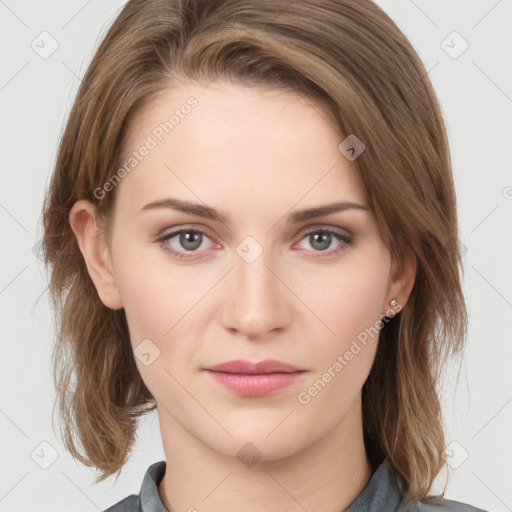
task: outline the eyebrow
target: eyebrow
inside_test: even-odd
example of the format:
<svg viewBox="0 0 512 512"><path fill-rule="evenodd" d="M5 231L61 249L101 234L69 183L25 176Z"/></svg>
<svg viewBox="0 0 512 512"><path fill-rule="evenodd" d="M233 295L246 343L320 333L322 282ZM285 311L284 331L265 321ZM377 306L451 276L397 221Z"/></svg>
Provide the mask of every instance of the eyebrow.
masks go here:
<svg viewBox="0 0 512 512"><path fill-rule="evenodd" d="M203 204L193 203L175 198L168 198L154 201L145 205L140 209L143 211L165 208L176 210L189 214L224 223L229 224L228 218L219 211ZM298 210L290 214L287 218L289 223L295 224L316 218L326 216L333 213L340 212L352 209L365 211L369 211L368 207L364 205L348 201L342 201L306 209Z"/></svg>

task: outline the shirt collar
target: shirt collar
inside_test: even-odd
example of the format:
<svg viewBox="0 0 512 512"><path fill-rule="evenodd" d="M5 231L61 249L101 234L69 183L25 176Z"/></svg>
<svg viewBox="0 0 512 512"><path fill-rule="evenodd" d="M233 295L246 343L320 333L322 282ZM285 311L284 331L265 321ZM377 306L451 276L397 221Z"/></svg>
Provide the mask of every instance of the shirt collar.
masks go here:
<svg viewBox="0 0 512 512"><path fill-rule="evenodd" d="M388 467L387 458L376 470L373 474L370 480L364 489L344 512L379 512L384 510L387 512L393 512L398 511L402 497L396 483L396 480ZM151 465L144 476L139 497L140 504L139 512L168 512L162 502L158 491L158 487L165 473L166 465L166 461L160 461Z"/></svg>
<svg viewBox="0 0 512 512"><path fill-rule="evenodd" d="M168 511L163 504L159 495L158 486L164 475L166 467L166 461L160 461L151 465L144 476L139 496L140 502L140 512L168 512Z"/></svg>
<svg viewBox="0 0 512 512"><path fill-rule="evenodd" d="M402 497L397 485L396 481L388 465L386 458L375 471L367 485L359 495L344 512L378 512L382 511L391 512L399 511L400 502L402 501Z"/></svg>

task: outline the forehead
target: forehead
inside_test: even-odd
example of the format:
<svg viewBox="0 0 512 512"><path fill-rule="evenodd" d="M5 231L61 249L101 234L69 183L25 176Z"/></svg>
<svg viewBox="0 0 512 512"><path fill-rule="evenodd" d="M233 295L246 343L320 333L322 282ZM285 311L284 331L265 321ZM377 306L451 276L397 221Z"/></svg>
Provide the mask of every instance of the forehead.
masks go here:
<svg viewBox="0 0 512 512"><path fill-rule="evenodd" d="M303 199L317 205L319 199L365 201L356 165L345 157L338 148L344 138L338 129L331 114L320 104L295 92L259 87L249 87L223 82L214 82L208 86L195 82L176 82L172 88L161 91L133 119L124 149L124 162L131 158L136 161L121 185L129 190L131 202L139 207L166 194L192 200L203 199L209 204L218 205L228 197L236 201L250 201L250 197L260 193L289 206Z"/></svg>
<svg viewBox="0 0 512 512"><path fill-rule="evenodd" d="M228 133L232 136L231 130L234 125L239 126L244 130L237 135L260 136L265 134L273 140L284 129L290 132L290 136L297 137L300 129L308 138L311 131L332 132L338 139L340 135L334 117L322 103L295 91L261 86L246 86L226 81L214 81L208 84L191 81L175 81L148 99L130 124L125 149L129 149L145 136L151 134L159 142L172 132L174 138L190 126L197 137L202 135L213 141L223 138ZM198 123L202 129L197 131Z"/></svg>

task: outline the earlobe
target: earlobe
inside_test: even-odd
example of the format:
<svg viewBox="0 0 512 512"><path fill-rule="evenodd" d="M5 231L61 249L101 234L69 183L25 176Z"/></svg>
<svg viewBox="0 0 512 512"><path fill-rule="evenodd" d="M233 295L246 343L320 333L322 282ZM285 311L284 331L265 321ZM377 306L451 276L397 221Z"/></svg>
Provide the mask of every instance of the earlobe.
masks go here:
<svg viewBox="0 0 512 512"><path fill-rule="evenodd" d="M417 259L415 254L409 246L405 243L401 245L403 258L403 268L401 270L398 261L393 261L388 290L386 297L386 302L383 306L384 311L389 311L390 305L390 301L396 300L397 304L395 308L397 312L405 305L412 291L416 277L417 267Z"/></svg>
<svg viewBox="0 0 512 512"><path fill-rule="evenodd" d="M96 208L94 204L86 200L79 200L73 206L69 215L69 221L78 243L81 252L87 267L88 272L95 286L99 296L104 305L112 309L119 309L123 307L120 295L116 284L110 259L109 251L97 220Z"/></svg>

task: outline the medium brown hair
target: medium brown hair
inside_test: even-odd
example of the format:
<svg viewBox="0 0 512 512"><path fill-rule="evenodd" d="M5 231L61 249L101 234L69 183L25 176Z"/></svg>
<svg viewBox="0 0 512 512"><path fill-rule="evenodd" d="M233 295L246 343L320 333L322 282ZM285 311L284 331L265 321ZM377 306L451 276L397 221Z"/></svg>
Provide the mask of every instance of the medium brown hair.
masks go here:
<svg viewBox="0 0 512 512"><path fill-rule="evenodd" d="M53 362L65 444L75 458L102 471L98 482L121 470L133 447L138 417L156 408L155 400L143 382L135 364L124 309L112 310L103 305L90 277L69 222L69 212L76 200L85 199L95 204L108 229L116 188L98 200L93 191L107 182L121 164L125 141L134 119L156 94L170 87L179 77L208 83L218 78L230 79L246 86L259 85L293 91L314 99L334 115L342 138L354 133L367 147L355 161L368 201L390 254L403 265L400 243L406 243L417 257L417 274L407 305L382 328L375 362L362 391L365 447L373 470L387 457L396 473L400 489L408 500L425 497L434 479L444 465L443 453L445 442L437 387L447 357L462 350L467 327L467 314L461 284L462 265L459 251L455 194L447 136L438 101L423 64L408 40L386 13L370 0L130 0L122 9L99 46L82 81L63 133L43 212L44 233L43 246L47 266L51 266L50 291L58 325Z"/></svg>

